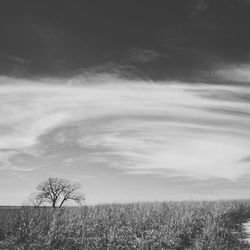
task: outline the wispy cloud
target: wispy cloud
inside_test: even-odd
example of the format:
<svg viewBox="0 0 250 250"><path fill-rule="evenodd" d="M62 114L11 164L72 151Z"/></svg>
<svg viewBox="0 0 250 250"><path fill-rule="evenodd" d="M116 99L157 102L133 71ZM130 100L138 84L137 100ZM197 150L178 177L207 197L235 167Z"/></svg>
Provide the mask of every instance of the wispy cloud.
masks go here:
<svg viewBox="0 0 250 250"><path fill-rule="evenodd" d="M236 81L249 83L250 79L250 65L248 64L241 64L237 65L233 64L232 65L228 65L221 68L217 70L216 74L226 80L232 81Z"/></svg>
<svg viewBox="0 0 250 250"><path fill-rule="evenodd" d="M135 49L131 49L128 54L128 56L127 60L131 61L144 63L146 62L150 62L155 60L160 57L160 54L154 51L150 50Z"/></svg>
<svg viewBox="0 0 250 250"><path fill-rule="evenodd" d="M4 79L0 88L0 116L5 118L0 120L0 150L10 149L11 154L1 153L0 159L5 168L10 167L12 159L24 151L39 154L39 150L47 146L42 137L61 127L67 128L62 132L54 135L57 140L56 144L67 144L69 140L76 146L87 149L88 160L104 164L130 174L149 174L165 176L185 176L200 179L219 178L236 179L245 174L250 174L246 161L241 160L248 157L249 139L250 135L249 126L250 118L246 115L250 110L249 102L237 101L233 97L238 94L250 94L250 89L245 86L227 86L205 85L201 84L193 85L182 83L154 83L118 81L110 79L110 84L86 85L69 85L54 83L47 81L28 82L10 79ZM74 134L66 132L71 130L72 126L83 127L86 131L74 129ZM56 153L60 155L60 149Z"/></svg>

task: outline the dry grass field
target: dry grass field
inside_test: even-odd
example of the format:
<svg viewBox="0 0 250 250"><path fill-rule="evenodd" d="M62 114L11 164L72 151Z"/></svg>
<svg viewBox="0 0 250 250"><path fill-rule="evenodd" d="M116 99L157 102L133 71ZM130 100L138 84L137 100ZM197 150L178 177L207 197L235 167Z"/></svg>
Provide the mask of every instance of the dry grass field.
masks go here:
<svg viewBox="0 0 250 250"><path fill-rule="evenodd" d="M247 220L250 215L250 201L243 201L185 202L166 202L122 204L116 204L76 207L68 207L59 209L22 207L13 209L8 207L0 209L0 249L5 249L9 250L14 249L63 249L67 250L88 249L235 249L249 249L244 240L244 231L241 223Z"/></svg>

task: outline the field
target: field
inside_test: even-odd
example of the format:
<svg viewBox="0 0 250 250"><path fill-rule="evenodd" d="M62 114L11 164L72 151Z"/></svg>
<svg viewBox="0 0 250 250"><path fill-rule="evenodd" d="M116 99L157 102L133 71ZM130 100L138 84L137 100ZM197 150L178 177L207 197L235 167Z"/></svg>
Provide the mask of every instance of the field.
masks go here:
<svg viewBox="0 0 250 250"><path fill-rule="evenodd" d="M246 221L250 216L250 201L243 201L183 202L167 202L120 204L102 205L64 208L60 209L23 207L21 208L4 208L0 209L0 249L44 249L63 249L67 250L88 249L250 249L243 240L245 236L242 226L242 222Z"/></svg>

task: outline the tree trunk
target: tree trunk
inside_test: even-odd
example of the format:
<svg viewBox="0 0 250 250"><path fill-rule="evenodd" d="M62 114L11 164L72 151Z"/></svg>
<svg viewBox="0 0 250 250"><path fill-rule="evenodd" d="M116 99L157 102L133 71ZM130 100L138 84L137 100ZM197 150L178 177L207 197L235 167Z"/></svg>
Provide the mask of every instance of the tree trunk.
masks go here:
<svg viewBox="0 0 250 250"><path fill-rule="evenodd" d="M64 198L61 203L59 207L60 208L61 208L63 204L67 199Z"/></svg>
<svg viewBox="0 0 250 250"><path fill-rule="evenodd" d="M56 200L53 200L52 203L52 207L55 208L56 206Z"/></svg>

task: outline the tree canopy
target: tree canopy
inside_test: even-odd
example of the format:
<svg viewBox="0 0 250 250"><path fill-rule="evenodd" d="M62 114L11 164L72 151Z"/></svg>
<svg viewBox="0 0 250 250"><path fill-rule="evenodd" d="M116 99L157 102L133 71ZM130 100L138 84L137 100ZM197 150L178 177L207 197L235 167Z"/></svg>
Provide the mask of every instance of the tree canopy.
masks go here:
<svg viewBox="0 0 250 250"><path fill-rule="evenodd" d="M57 207L61 207L67 203L68 201L72 201L77 203L80 204L85 200L85 196L80 192L79 191L81 188L81 184L78 182L73 182L67 179L57 178L56 178L51 177L41 183L37 186L37 192L31 194L30 199L29 199L31 204L37 207L43 204L50 204L53 208Z"/></svg>

